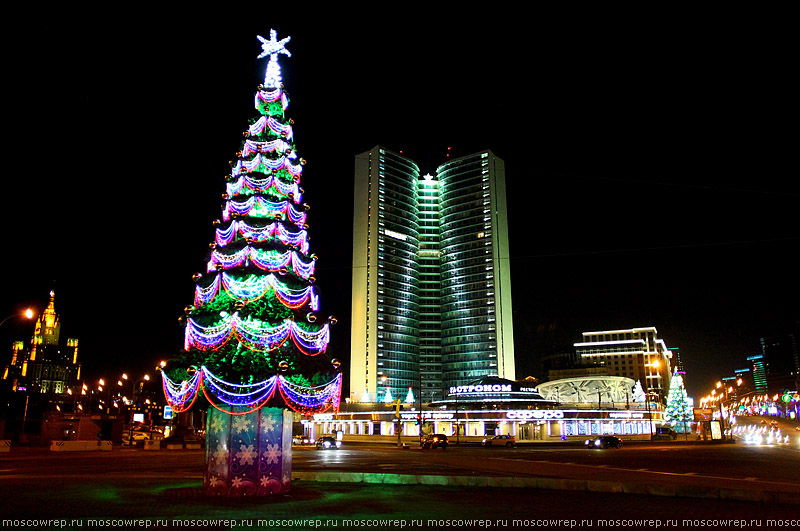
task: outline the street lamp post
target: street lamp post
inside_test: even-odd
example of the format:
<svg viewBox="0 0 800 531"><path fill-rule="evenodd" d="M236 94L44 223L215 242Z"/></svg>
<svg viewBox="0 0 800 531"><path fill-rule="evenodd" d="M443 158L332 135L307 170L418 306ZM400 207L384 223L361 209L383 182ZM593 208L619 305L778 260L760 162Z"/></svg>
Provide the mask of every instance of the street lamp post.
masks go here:
<svg viewBox="0 0 800 531"><path fill-rule="evenodd" d="M650 440L654 441L653 424L652 411L650 405L651 393L651 389L649 381L650 374L645 375L645 386L647 407L649 428L650 436ZM658 369L661 363L657 359L645 365L645 367Z"/></svg>
<svg viewBox="0 0 800 531"><path fill-rule="evenodd" d="M20 313L14 313L5 318L0 322L0 326L9 320L16 317L23 317L27 319L32 319L34 314L31 308L27 308L24 312Z"/></svg>
<svg viewBox="0 0 800 531"><path fill-rule="evenodd" d="M31 308L26 308L22 313L16 312L6 317L0 322L0 326L1 326L8 321L16 317L23 317L29 320L33 318L33 312ZM29 392L26 388L25 393L25 403L23 416L20 437L21 441L25 441L25 427L27 416L28 407L29 399Z"/></svg>

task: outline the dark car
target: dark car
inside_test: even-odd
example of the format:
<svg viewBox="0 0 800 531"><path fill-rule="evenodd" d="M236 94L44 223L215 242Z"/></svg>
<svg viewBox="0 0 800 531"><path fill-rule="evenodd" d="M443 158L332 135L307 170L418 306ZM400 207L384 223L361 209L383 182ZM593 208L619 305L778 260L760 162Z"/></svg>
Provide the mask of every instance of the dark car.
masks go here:
<svg viewBox="0 0 800 531"><path fill-rule="evenodd" d="M614 436L599 436L592 439L587 439L584 444L586 448L594 449L595 448L599 448L604 449L612 447L617 448L622 448L622 440Z"/></svg>
<svg viewBox="0 0 800 531"><path fill-rule="evenodd" d="M657 428L656 432L653 437L654 440L676 440L678 435L672 428L662 426L662 427Z"/></svg>
<svg viewBox="0 0 800 531"><path fill-rule="evenodd" d="M434 435L429 435L424 438L421 443L421 448L425 449L446 448L448 444L448 440L446 435L442 434L432 434Z"/></svg>
<svg viewBox="0 0 800 531"><path fill-rule="evenodd" d="M323 436L318 438L315 444L317 449L339 449L342 443L341 441L332 436Z"/></svg>

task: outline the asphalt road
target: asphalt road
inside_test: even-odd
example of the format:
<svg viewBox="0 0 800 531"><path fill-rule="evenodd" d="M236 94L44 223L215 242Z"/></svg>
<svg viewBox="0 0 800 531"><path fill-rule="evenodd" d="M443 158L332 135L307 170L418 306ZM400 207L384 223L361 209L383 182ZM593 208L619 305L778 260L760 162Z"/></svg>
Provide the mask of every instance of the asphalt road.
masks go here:
<svg viewBox="0 0 800 531"><path fill-rule="evenodd" d="M600 527L600 519L617 520L615 528L712 527L716 529L771 528L768 521L799 522L800 505L598 492L535 489L294 482L292 493L280 499L241 500L209 499L201 494L203 451L150 451L116 448L111 452L52 453L46 450L15 449L0 456L0 515L4 519L64 519L61 529L136 528L122 525L126 519L145 519L153 528L187 528L171 525L174 520L195 520L192 529L229 529L231 525L213 525L216 519L229 518L238 522L237 528L285 529L356 528L400 529L404 526L425 529L559 529ZM600 478L641 475L658 477L659 481L740 483L794 489L800 494L800 447L756 447L740 445L691 445L667 443L630 445L611 450L539 446L509 449L501 448L458 447L432 451L375 446L350 446L342 450L320 451L310 448L294 449L294 471L321 470L376 471L393 474L469 474L582 476ZM92 526L89 518L103 519L103 524ZM35 527L27 524L26 528L53 529L52 525ZM467 524L474 519L484 520L478 526ZM70 520L81 519L81 528Z"/></svg>
<svg viewBox="0 0 800 531"><path fill-rule="evenodd" d="M405 474L486 475L513 475L547 477L629 479L654 480L668 482L690 482L697 485L729 485L755 486L770 490L795 490L800 494L800 437L796 436L791 444L753 446L740 443L728 444L687 444L680 441L654 444L644 443L624 445L621 449L592 450L577 446L519 446L515 448L489 448L451 445L445 450L398 449L378 446L346 445L341 449L320 451L309 448L296 448L293 467L297 470L311 469L348 470Z"/></svg>

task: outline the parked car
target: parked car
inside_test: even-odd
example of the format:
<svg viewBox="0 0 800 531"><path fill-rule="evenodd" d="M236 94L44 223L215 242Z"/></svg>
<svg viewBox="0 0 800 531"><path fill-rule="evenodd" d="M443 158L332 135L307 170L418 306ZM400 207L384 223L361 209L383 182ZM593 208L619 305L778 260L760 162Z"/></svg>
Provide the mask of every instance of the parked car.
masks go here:
<svg viewBox="0 0 800 531"><path fill-rule="evenodd" d="M140 431L131 431L123 433L122 439L125 441L130 441L131 439L134 441L139 441L148 440L152 438L148 432Z"/></svg>
<svg viewBox="0 0 800 531"><path fill-rule="evenodd" d="M338 449L342 446L342 441L337 439L332 436L323 436L318 438L315 444L317 449Z"/></svg>
<svg viewBox="0 0 800 531"><path fill-rule="evenodd" d="M587 439L585 442L585 447L590 449L599 448L604 449L612 447L617 448L622 448L622 440L614 436L599 436L592 439Z"/></svg>
<svg viewBox="0 0 800 531"><path fill-rule="evenodd" d="M509 435L497 435L490 438L483 439L481 444L484 446L495 446L512 447L516 445L516 441L514 436Z"/></svg>
<svg viewBox="0 0 800 531"><path fill-rule="evenodd" d="M656 432L653 437L654 440L677 440L678 434L672 428L663 426L658 428L657 428Z"/></svg>
<svg viewBox="0 0 800 531"><path fill-rule="evenodd" d="M433 434L425 436L421 442L421 448L424 449L446 448L448 445L448 440L446 435L442 434Z"/></svg>
<svg viewBox="0 0 800 531"><path fill-rule="evenodd" d="M130 426L123 430L122 435L122 440L125 442L151 440L159 440L164 438L163 433L156 429L140 425L133 425L135 426Z"/></svg>

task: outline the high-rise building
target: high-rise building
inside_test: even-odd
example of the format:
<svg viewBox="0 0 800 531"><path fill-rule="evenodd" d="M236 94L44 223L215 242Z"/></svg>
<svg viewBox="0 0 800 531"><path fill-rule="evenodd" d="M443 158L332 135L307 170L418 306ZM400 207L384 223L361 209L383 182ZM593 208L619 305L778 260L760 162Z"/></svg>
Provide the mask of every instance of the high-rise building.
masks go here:
<svg viewBox="0 0 800 531"><path fill-rule="evenodd" d="M584 364L589 363L610 368L615 376L627 377L642 382L642 386L650 392L658 394L662 401L666 399L672 374L672 351L666 347L664 340L659 338L655 327L639 328L582 333L583 341L575 344L576 352Z"/></svg>
<svg viewBox="0 0 800 531"><path fill-rule="evenodd" d="M752 355L747 357L747 361L752 362L752 375L754 388L757 393L763 393L767 392L768 387L767 372L763 354Z"/></svg>
<svg viewBox="0 0 800 531"><path fill-rule="evenodd" d="M33 336L27 348L22 341L15 341L12 347L12 360L3 373L3 380L9 381L12 391L25 391L43 393L66 394L68 389L76 385L80 377L80 365L78 361L78 340L69 338L64 346L59 345L61 325L54 306L54 294L51 290L49 304L37 320Z"/></svg>
<svg viewBox="0 0 800 531"><path fill-rule="evenodd" d="M408 396L409 387L426 402L442 398L443 390L490 375L508 379L515 378L504 164L490 150L445 162L433 174L421 172L415 161L379 146L355 158L353 282L350 397L357 401L387 401Z"/></svg>

